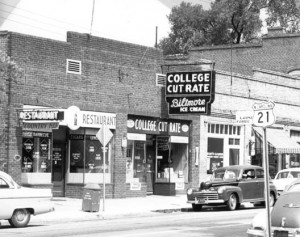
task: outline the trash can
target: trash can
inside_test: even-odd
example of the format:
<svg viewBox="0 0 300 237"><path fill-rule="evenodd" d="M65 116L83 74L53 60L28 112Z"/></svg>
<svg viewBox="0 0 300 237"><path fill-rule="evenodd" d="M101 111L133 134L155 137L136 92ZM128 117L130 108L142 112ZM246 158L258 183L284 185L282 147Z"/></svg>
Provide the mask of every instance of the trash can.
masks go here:
<svg viewBox="0 0 300 237"><path fill-rule="evenodd" d="M89 183L84 186L83 190L82 209L83 211L92 212L98 212L100 208L100 197L101 189L99 185L95 183Z"/></svg>

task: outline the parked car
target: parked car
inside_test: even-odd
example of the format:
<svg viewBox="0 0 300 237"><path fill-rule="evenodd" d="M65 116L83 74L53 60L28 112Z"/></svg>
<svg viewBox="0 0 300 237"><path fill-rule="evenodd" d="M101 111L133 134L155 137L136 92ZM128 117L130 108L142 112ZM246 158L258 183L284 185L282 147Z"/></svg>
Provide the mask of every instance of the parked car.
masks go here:
<svg viewBox="0 0 300 237"><path fill-rule="evenodd" d="M271 235L274 237L286 237L290 236L295 237L300 237L300 191L292 191L290 192L284 192L278 199L271 211ZM266 220L267 216L265 210L254 217L252 221L251 226L247 231L248 237L266 237Z"/></svg>
<svg viewBox="0 0 300 237"><path fill-rule="evenodd" d="M279 196L283 191L284 191L285 187L298 178L300 178L300 168L291 168L287 169L284 169L278 172L275 177L272 181L276 188Z"/></svg>
<svg viewBox="0 0 300 237"><path fill-rule="evenodd" d="M13 180L11 176L4 172L0 171L0 220L8 220L11 226L16 227L22 227L26 226L29 222L32 215L37 215L45 213L54 211L54 207L51 202L52 194L51 189L42 189L28 188L20 186Z"/></svg>
<svg viewBox="0 0 300 237"><path fill-rule="evenodd" d="M201 183L199 188L189 188L187 191L187 202L192 204L193 211L200 211L203 205L226 205L229 210L234 210L239 208L242 202L260 203L265 201L264 194L264 171L262 167L249 165L237 165L235 166L229 166L216 169L212 175L211 180ZM274 185L270 184L270 205L273 206L277 198L277 191Z"/></svg>
<svg viewBox="0 0 300 237"><path fill-rule="evenodd" d="M300 178L299 178L295 180L289 184L290 185L285 186L284 192L295 191L300 191Z"/></svg>

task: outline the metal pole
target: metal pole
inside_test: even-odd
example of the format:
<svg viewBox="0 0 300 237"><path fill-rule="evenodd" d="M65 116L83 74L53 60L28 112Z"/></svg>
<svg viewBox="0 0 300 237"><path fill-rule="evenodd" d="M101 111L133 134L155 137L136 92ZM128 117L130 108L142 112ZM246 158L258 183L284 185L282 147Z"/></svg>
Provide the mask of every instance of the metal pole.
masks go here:
<svg viewBox="0 0 300 237"><path fill-rule="evenodd" d="M267 237L271 237L271 227L270 208L270 198L269 179L269 171L268 152L268 148L266 134L266 127L263 127L263 153L264 167L265 173L264 177L265 177L264 183L265 189L265 200L267 216L267 220L266 231Z"/></svg>
<svg viewBox="0 0 300 237"><path fill-rule="evenodd" d="M102 130L103 134L103 213L105 210L105 150L106 146L105 137L105 128L104 130L105 125L103 124L102 128L103 132Z"/></svg>

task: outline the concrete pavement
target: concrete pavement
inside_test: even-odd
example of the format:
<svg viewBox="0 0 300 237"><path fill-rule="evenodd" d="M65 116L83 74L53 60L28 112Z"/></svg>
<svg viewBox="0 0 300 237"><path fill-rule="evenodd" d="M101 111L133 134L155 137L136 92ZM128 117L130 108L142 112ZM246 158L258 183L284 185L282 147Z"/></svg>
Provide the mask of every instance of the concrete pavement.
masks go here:
<svg viewBox="0 0 300 237"><path fill-rule="evenodd" d="M119 199L105 199L104 212L103 209L103 200L100 201L100 210L97 212L90 212L82 211L82 199L66 198L57 197L52 200L54 204L55 210L54 212L44 214L35 216L33 215L29 224L44 224L68 222L83 221L93 220L110 219L120 218L134 216L142 216L157 215L163 212L175 212L184 209L190 209L191 205L186 203L187 200L186 195L167 196L150 195L146 197L139 197Z"/></svg>

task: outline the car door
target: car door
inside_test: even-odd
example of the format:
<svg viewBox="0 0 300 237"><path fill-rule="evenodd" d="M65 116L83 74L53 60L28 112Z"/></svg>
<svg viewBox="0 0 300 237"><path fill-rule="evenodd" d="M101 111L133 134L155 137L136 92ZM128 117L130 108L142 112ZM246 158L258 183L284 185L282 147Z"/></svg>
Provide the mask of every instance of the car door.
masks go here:
<svg viewBox="0 0 300 237"><path fill-rule="evenodd" d="M264 198L264 170L262 169L257 169L256 171L257 187L257 197L255 198Z"/></svg>
<svg viewBox="0 0 300 237"><path fill-rule="evenodd" d="M255 169L253 168L246 168L248 169L244 169L242 175L239 185L242 191L244 200L245 199L253 199L257 197L257 181L255 177Z"/></svg>

